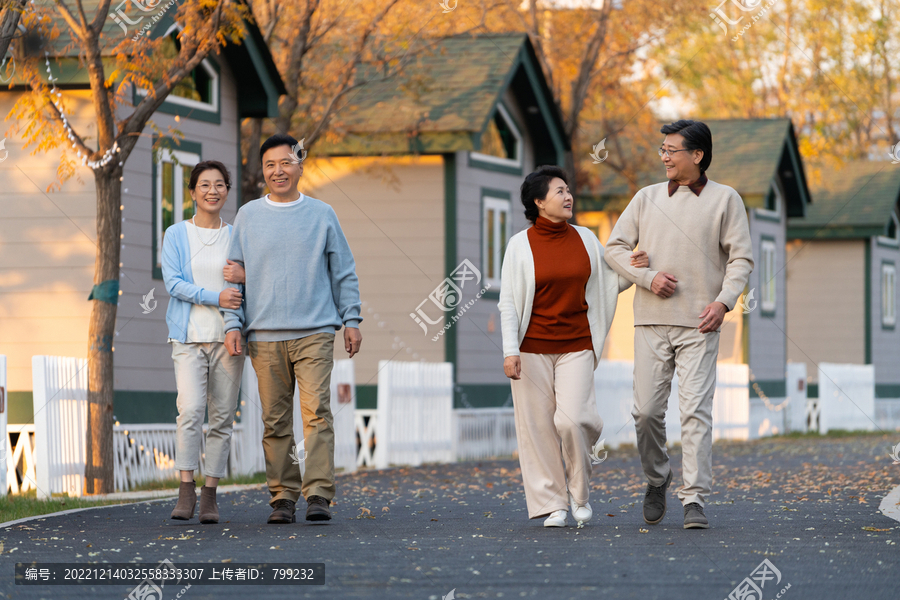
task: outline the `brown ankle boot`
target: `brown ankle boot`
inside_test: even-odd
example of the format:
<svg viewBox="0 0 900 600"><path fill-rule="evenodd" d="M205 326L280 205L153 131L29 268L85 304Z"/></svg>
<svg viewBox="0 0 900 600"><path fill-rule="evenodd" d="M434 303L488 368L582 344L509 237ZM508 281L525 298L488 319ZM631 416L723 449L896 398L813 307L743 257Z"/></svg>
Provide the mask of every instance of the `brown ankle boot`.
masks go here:
<svg viewBox="0 0 900 600"><path fill-rule="evenodd" d="M199 516L200 524L214 524L219 522L219 515L216 500L216 488L204 486L201 489Z"/></svg>
<svg viewBox="0 0 900 600"><path fill-rule="evenodd" d="M188 520L193 517L196 501L196 485L193 480L189 482L181 482L179 488L179 494L177 503L171 515L171 519L180 520Z"/></svg>

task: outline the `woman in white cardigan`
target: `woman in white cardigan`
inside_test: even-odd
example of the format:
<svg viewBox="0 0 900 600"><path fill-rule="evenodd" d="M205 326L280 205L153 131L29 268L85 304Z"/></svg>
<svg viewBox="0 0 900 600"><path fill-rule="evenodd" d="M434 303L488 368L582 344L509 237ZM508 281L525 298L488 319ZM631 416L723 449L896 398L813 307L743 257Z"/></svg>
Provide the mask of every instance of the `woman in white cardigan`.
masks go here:
<svg viewBox="0 0 900 600"><path fill-rule="evenodd" d="M564 170L546 166L527 176L520 190L526 216L534 225L510 238L501 271L500 309L505 373L511 380L519 455L529 519L545 517L544 527L565 527L569 506L579 527L592 518L589 496L592 461L602 449L602 420L596 410L593 375L615 312L617 295L632 284L615 273L603 259L604 249L591 230L571 224L573 202ZM632 254L633 266L650 266L645 252Z"/></svg>

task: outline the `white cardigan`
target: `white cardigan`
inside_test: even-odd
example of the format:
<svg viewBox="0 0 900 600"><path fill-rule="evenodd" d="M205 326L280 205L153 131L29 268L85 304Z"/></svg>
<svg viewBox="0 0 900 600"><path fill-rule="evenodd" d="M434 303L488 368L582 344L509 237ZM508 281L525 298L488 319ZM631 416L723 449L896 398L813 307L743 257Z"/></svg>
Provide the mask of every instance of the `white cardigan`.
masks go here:
<svg viewBox="0 0 900 600"><path fill-rule="evenodd" d="M510 237L501 271L501 285L499 303L504 357L520 355L519 348L526 334L530 320L535 290L534 260L526 229ZM592 231L584 227L573 225L581 237L590 259L591 273L585 288L585 295L588 306L587 315L590 328L596 368L599 362L605 340L614 316L618 294L631 286L631 282L618 275L604 260L604 248Z"/></svg>

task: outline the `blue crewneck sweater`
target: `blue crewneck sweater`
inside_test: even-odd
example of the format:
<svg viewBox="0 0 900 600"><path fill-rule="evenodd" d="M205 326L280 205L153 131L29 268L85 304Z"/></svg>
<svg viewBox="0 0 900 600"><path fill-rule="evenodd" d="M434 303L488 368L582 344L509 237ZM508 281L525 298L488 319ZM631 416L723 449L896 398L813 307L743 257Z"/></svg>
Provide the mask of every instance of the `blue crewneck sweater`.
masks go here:
<svg viewBox="0 0 900 600"><path fill-rule="evenodd" d="M281 341L295 339L322 332L334 332L343 326L358 328L361 321L359 287L352 253L333 209L322 201L302 195L298 204L272 206L265 197L250 202L240 208L234 222L228 258L243 265L245 269L244 304L237 310L223 309L226 332L242 328L249 341Z"/></svg>

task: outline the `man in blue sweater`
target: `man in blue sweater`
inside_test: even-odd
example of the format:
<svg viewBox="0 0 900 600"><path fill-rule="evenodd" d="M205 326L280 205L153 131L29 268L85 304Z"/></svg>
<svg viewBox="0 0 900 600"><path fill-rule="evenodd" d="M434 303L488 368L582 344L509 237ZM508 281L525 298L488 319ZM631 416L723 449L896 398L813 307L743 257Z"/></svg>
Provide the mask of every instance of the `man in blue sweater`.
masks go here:
<svg viewBox="0 0 900 600"><path fill-rule="evenodd" d="M333 417L330 406L330 388L335 332L343 327L345 349L352 358L359 350L362 338L359 329L361 305L354 258L332 207L297 191L303 167L298 140L281 134L270 137L259 150L264 174L270 193L241 207L235 219L228 258L245 269L244 307L234 310L224 310L226 347L231 356L241 354L241 328L247 336L249 355L258 378L264 426L263 444L272 510L268 523L294 523L295 505L302 495L307 501L306 521L331 520L330 503L335 494ZM306 477L302 482L299 466L294 459L293 396L295 381L299 386L306 456Z"/></svg>

